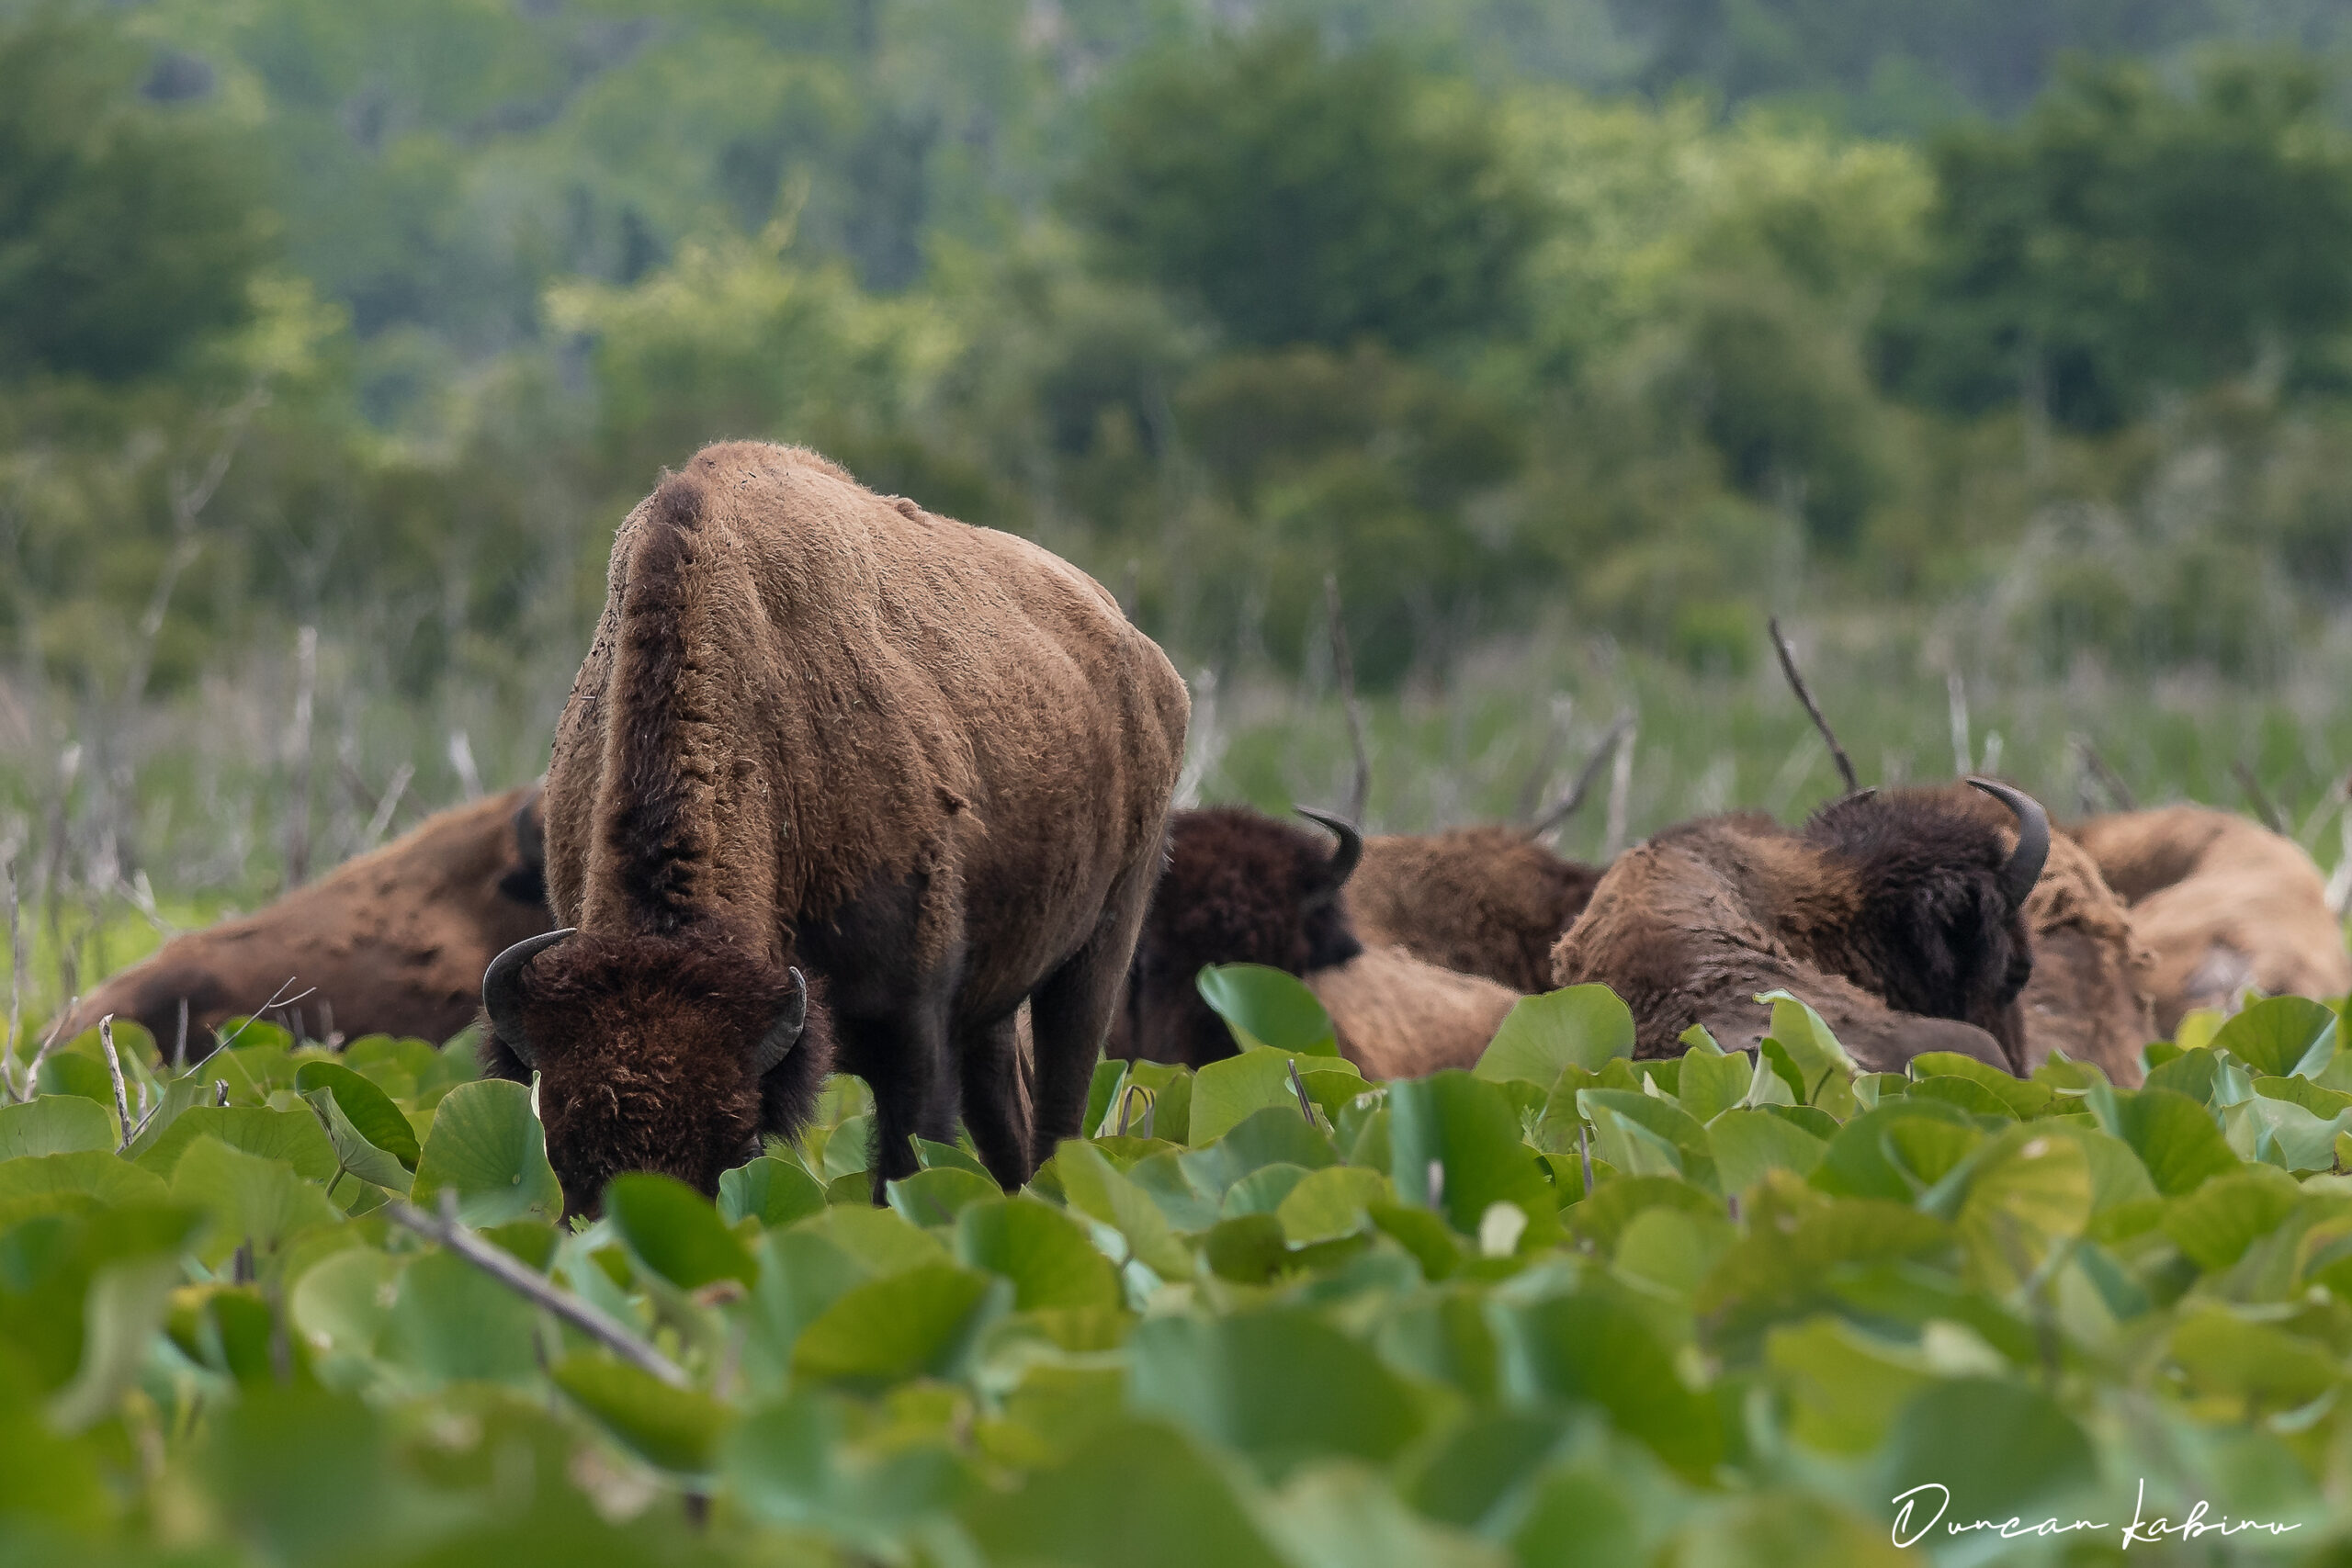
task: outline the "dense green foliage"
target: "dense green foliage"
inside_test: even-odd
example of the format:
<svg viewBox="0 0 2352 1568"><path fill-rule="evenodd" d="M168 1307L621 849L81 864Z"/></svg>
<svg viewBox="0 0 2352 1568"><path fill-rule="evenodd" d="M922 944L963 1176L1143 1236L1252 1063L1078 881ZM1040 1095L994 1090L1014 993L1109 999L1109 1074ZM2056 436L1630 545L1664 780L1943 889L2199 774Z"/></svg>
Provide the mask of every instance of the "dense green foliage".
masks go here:
<svg viewBox="0 0 2352 1568"><path fill-rule="evenodd" d="M1816 1017L1781 998L1762 1053L1630 1063L1631 1018L1605 989L1585 987L1524 1001L1475 1070L1377 1086L1333 1054L1327 1020L1287 976L1241 969L1203 978L1248 1050L1203 1070L1104 1063L1079 1140L1062 1145L1024 1194L1002 1196L964 1147L919 1144L925 1168L869 1208L864 1087L837 1078L817 1127L724 1177L716 1204L663 1178L620 1177L594 1224L564 1226L527 1089L472 1079L469 1047L371 1038L330 1057L256 1023L180 1080L147 1069L143 1035L124 1031L127 1134L96 1036L47 1057L34 1094L0 1111L0 1532L17 1556L194 1562L823 1562L1377 1564L1878 1563L1916 1535L1958 1563L1997 1543L1928 1524L2088 1519L2101 1529L2007 1544L2002 1562L2108 1562L2130 1519L2175 1530L2191 1508L2290 1531L2196 1541L2197 1562L2329 1562L2344 1549L2344 1366L2352 1344L2352 1071L2335 1008L2289 997L2190 1020L2135 1091L2061 1060L2019 1081L1957 1057L1923 1056L1907 1076L1856 1074ZM450 1214L519 1286L390 1219Z"/></svg>

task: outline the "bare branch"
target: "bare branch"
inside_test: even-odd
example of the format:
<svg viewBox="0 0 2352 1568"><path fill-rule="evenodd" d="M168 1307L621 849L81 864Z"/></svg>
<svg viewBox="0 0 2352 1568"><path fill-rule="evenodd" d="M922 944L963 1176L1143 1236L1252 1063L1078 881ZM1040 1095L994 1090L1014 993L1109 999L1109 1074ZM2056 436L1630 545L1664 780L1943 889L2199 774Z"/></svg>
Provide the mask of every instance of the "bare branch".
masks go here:
<svg viewBox="0 0 2352 1568"><path fill-rule="evenodd" d="M442 1246L518 1294L596 1340L633 1365L675 1388L690 1384L685 1372L660 1351L589 1303L560 1288L500 1248L477 1237L455 1218L455 1192L444 1190L444 1213L437 1217L403 1200L393 1199L381 1209L387 1218Z"/></svg>
<svg viewBox="0 0 2352 1568"><path fill-rule="evenodd" d="M403 761L395 770L380 802L376 807L367 828L364 844L372 849L389 829L396 808L402 804L403 794L415 773L413 763Z"/></svg>
<svg viewBox="0 0 2352 1568"><path fill-rule="evenodd" d="M1614 756L1634 726L1632 710L1622 711L1584 762L1569 792L1529 829L1529 838L1540 839L1552 832L1580 808L1604 764Z"/></svg>
<svg viewBox="0 0 2352 1568"><path fill-rule="evenodd" d="M2285 835L2290 829L2283 814L2263 788L2257 777L2243 761L2233 761L2231 765L2233 775L2245 792L2258 817L2272 832Z"/></svg>
<svg viewBox="0 0 2352 1568"><path fill-rule="evenodd" d="M1326 576L1326 597L1336 682L1348 728L1355 770L1349 800L1344 814L1349 821L1363 826L1371 785L1371 772L1362 709L1357 697L1351 652L1345 630L1336 573Z"/></svg>
<svg viewBox="0 0 2352 1568"><path fill-rule="evenodd" d="M1604 860L1613 860L1624 845L1628 827L1631 780L1637 732L1630 728L1615 749L1602 856Z"/></svg>
<svg viewBox="0 0 2352 1568"><path fill-rule="evenodd" d="M1317 1125L1313 1103L1305 1088L1298 1069L1296 1058L1293 1055L1287 1063L1288 1075L1303 1116L1311 1127Z"/></svg>
<svg viewBox="0 0 2352 1568"><path fill-rule="evenodd" d="M1568 737L1568 731L1575 709L1574 698L1565 694L1554 695L1537 759L1521 791L1513 820L1525 825L1537 821L1543 806L1543 797Z"/></svg>
<svg viewBox="0 0 2352 1568"><path fill-rule="evenodd" d="M1847 793L1851 794L1859 788L1858 778L1849 758L1826 721L1798 669L1789 644L1782 635L1777 616L1767 622L1785 677L1830 750Z"/></svg>
<svg viewBox="0 0 2352 1568"><path fill-rule="evenodd" d="M124 1076L112 1032L113 1014L108 1013L101 1019L98 1028L101 1044L110 1078L115 1107L122 1135L118 1153L127 1150L134 1134L134 1125L129 1106Z"/></svg>

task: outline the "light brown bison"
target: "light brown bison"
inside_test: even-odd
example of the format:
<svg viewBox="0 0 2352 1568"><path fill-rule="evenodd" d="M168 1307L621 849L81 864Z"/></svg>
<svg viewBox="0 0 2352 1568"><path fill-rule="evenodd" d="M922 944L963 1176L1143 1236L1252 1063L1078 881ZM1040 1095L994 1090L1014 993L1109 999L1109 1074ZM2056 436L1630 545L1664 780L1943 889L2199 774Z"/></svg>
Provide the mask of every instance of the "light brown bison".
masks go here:
<svg viewBox="0 0 2352 1568"><path fill-rule="evenodd" d="M256 1011L274 998L309 992L281 1010L288 1026L315 1038L382 1032L443 1041L474 1020L482 966L509 945L551 928L542 876L541 795L535 784L436 814L399 840L351 861L251 915L173 938L150 958L114 976L81 1001L61 1032L76 1034L108 1014L139 1021L153 1033L167 1059L180 1043L181 1009L186 1004L186 1055L192 1059L208 1052L221 1020Z"/></svg>
<svg viewBox="0 0 2352 1568"><path fill-rule="evenodd" d="M2126 905L2135 938L2154 953L2148 981L2158 1032L2168 1037L2192 1008L2235 1008L2249 986L2262 992L2331 998L2352 989L2352 966L2340 923L2326 906L2324 879L2309 856L2291 840L2233 812L2185 805L2093 817L2070 829Z"/></svg>
<svg viewBox="0 0 2352 1568"><path fill-rule="evenodd" d="M1394 945L1440 968L1481 976L1522 994L1549 989L1553 948L1586 907L1604 871L1555 855L1524 829L1485 824L1427 835L1374 836L1365 840L1362 863L1346 887L1342 904L1357 935L1369 943Z"/></svg>
<svg viewBox="0 0 2352 1568"><path fill-rule="evenodd" d="M788 1135L805 1120L832 1054L873 1088L875 1190L916 1169L910 1135L951 1138L959 1111L990 1171L1009 1189L1028 1179L1035 1152L1079 1131L1088 1086L1157 868L1189 706L1177 673L1095 581L1033 544L874 494L815 453L750 442L707 447L634 511L615 539L606 609L559 727L547 787L548 886L565 933L499 957L484 976L487 1070L520 1079L537 1070L548 1152L573 1209L592 1207L616 1171L666 1171L707 1191L762 1133ZM1035 1043L1035 1127L1018 1111L1016 1012L1027 998Z"/></svg>
<svg viewBox="0 0 2352 1568"><path fill-rule="evenodd" d="M1231 1032L1198 993L1196 976L1205 965L1250 962L1278 968L1302 978L1332 1016L1342 1053L1374 1077L1407 1077L1474 1063L1518 994L1482 977L1445 971L1392 945L1365 946L1352 927L1341 896L1366 849L1363 839L1345 818L1316 812L1301 813L1329 828L1337 842L1329 848L1314 833L1238 807L1175 812L1170 822L1168 864L1151 900L1130 973L1119 1048L1131 1055L1198 1066L1236 1054Z"/></svg>
<svg viewBox="0 0 2352 1568"><path fill-rule="evenodd" d="M2023 913L2050 849L2047 818L2030 796L1990 781L1968 781L2004 800L2017 816L2015 830L1995 828L1952 790L1864 791L1831 804L1793 831L1753 813L1702 819L1668 829L1618 858L1555 952L1555 984L1607 983L1629 1004L1636 1023L1636 1056L1674 1056L1689 1026L1702 1023L1724 1048L1754 1048L1770 1021L1756 994L1782 987L1813 1005L1864 1068L1896 1071L1920 1051L1950 1049L2016 1072L2025 1054L2018 997L2030 973L2030 942Z"/></svg>
<svg viewBox="0 0 2352 1568"><path fill-rule="evenodd" d="M2054 834L2048 861L2026 905L2026 923L2031 939L2033 971L2021 996L2024 1067L2029 1072L2057 1054L2098 1066L2110 1081L2125 1087L2137 1086L2143 1077L2142 1048L2156 1036L2149 996L2154 957L2135 937L2128 910L2086 851L2065 833Z"/></svg>

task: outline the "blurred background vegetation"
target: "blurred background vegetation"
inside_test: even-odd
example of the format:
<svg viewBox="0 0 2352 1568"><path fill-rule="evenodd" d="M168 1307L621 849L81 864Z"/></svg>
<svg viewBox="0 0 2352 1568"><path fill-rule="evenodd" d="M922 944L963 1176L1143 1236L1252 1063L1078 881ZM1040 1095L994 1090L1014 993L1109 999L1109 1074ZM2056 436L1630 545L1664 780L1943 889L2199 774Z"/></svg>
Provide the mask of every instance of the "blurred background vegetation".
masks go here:
<svg viewBox="0 0 2352 1568"><path fill-rule="evenodd" d="M2333 861L2352 714L2352 12L2332 0L0 0L0 835L61 990L172 924L258 899L453 799L534 773L599 604L611 530L662 469L723 435L799 440L937 511L1029 534L1096 572L1197 682L1196 784L1267 804L1340 795L1349 764L1332 689L1324 582L1333 576L1373 716L1375 823L1406 829L1521 810L1623 709L1640 724L1613 792L1564 836L1582 854L1698 810L1808 807L1833 779L1770 660L1765 616L1784 616L1867 781L1998 767L2069 811L2101 803L2085 742L2138 795L2261 804Z"/></svg>

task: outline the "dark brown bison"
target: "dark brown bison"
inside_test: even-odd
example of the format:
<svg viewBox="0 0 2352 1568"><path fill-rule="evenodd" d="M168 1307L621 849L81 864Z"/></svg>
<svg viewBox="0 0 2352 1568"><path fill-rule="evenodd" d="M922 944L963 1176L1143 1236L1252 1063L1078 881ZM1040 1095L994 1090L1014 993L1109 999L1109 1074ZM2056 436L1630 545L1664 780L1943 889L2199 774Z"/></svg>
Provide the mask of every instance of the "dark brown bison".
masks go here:
<svg viewBox="0 0 2352 1568"><path fill-rule="evenodd" d="M1365 840L1362 863L1342 896L1346 913L1362 941L1396 946L1442 969L1480 976L1521 994L1549 989L1553 948L1586 907L1604 869L1561 859L1523 829L1487 824L1427 835L1375 836Z"/></svg>
<svg viewBox="0 0 2352 1568"><path fill-rule="evenodd" d="M2065 833L2053 834L2049 858L2026 905L2026 921L2032 946L2033 971L2020 998L2026 1071L2041 1066L2055 1053L2098 1066L2110 1082L2135 1087L2143 1079L2143 1047L2156 1035L2151 1008L2152 953L2136 939L2125 903L2109 887L2090 856Z"/></svg>
<svg viewBox="0 0 2352 1568"><path fill-rule="evenodd" d="M1799 830L1751 813L1702 819L1668 829L1618 858L1554 953L1555 984L1608 983L1634 1010L1638 1057L1678 1055L1680 1034L1702 1023L1725 1049L1755 1047L1770 1019L1754 996L1782 987L1813 1005L1865 1069L1896 1070L1920 1051L1951 1049L2015 1072L2025 1055L2018 998L2032 967L2024 909L2050 850L2048 819L2029 795L1989 781L1968 781L2009 805L2016 829L1995 828L1954 789L1860 792L1822 808Z"/></svg>
<svg viewBox="0 0 2352 1568"><path fill-rule="evenodd" d="M2309 856L2294 842L2236 813L2183 805L2092 818L2069 829L2128 907L2133 936L2154 954L2146 984L2153 998L2155 1028L2168 1037L2192 1008L2235 1008L2247 989L2330 998L2352 989L2352 967L2341 925L2327 907L2324 879Z"/></svg>
<svg viewBox="0 0 2352 1568"><path fill-rule="evenodd" d="M548 887L566 936L503 954L484 976L487 1069L517 1079L537 1069L549 1156L575 1210L594 1205L608 1177L627 1168L667 1172L708 1191L761 1133L789 1135L806 1118L832 1055L873 1088L876 1189L917 1168L909 1136L951 1138L959 1111L990 1171L1009 1189L1027 1179L1035 1151L1078 1132L1088 1088L1157 867L1189 708L1177 673L1095 581L1033 544L874 494L813 452L749 442L707 447L634 511L615 539L606 608L558 729L547 786ZM1027 998L1035 1041L1035 1128L1018 1111L1016 1011Z"/></svg>
<svg viewBox="0 0 2352 1568"><path fill-rule="evenodd" d="M1251 962L1301 976L1333 1018L1342 1053L1374 1077L1412 1076L1474 1061L1519 995L1486 979L1440 969L1393 945L1366 946L1352 928L1342 895L1364 852L1364 840L1343 818L1303 812L1329 829L1337 842L1245 808L1219 807L1174 813L1170 823L1168 864L1151 900L1131 968L1122 1024L1121 1049L1144 1058L1201 1066L1236 1054L1231 1032L1197 992L1196 976L1207 964Z"/></svg>
<svg viewBox="0 0 2352 1568"><path fill-rule="evenodd" d="M79 1033L109 1013L144 1024L168 1059L179 1043L182 1005L186 1004L186 1055L192 1059L211 1049L213 1028L226 1018L255 1012L274 998L309 992L281 1010L288 1026L317 1039L382 1032L443 1041L474 1020L483 964L510 944L550 929L543 880L540 786L533 784L435 815L400 840L351 861L251 915L174 938L147 960L113 976L77 1006L62 1031Z"/></svg>

